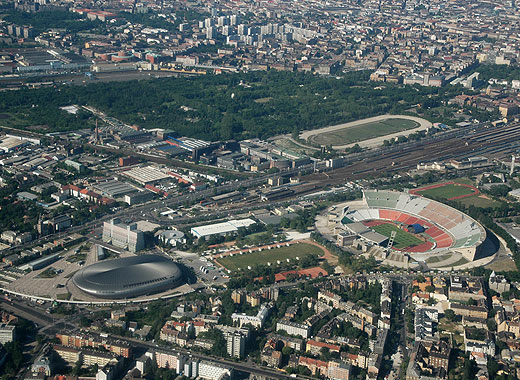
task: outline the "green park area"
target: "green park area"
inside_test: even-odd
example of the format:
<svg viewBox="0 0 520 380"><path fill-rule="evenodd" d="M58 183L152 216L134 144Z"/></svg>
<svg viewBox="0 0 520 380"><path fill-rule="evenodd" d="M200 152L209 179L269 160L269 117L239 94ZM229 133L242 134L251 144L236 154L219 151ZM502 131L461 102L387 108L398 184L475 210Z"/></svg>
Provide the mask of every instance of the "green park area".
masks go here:
<svg viewBox="0 0 520 380"><path fill-rule="evenodd" d="M392 118L383 120L366 123L355 126L340 128L335 130L317 134L310 137L309 142L321 145L344 145L383 136L419 127L418 123L412 120L397 118Z"/></svg>
<svg viewBox="0 0 520 380"><path fill-rule="evenodd" d="M237 254L233 256L229 256L216 260L222 265L229 270L233 271L247 268L248 266L253 267L256 265L266 265L269 263L275 265L278 261L295 260L297 256L300 259L307 256L314 255L323 255L323 250L317 246L305 243L300 243L289 246L284 246L279 248L267 249L250 253Z"/></svg>
<svg viewBox="0 0 520 380"><path fill-rule="evenodd" d="M394 239L393 248L400 249L412 246L420 245L424 242L412 234L402 230L395 225L390 223L386 223L380 225L371 227L374 231L390 238L392 232L396 230L396 235Z"/></svg>
<svg viewBox="0 0 520 380"><path fill-rule="evenodd" d="M448 259L453 255L451 254L445 254L443 255L438 255L432 256L426 259L426 263L429 264L433 264L444 261Z"/></svg>
<svg viewBox="0 0 520 380"><path fill-rule="evenodd" d="M334 144L365 139L397 132L415 127L417 123L397 117L371 123L361 119L391 112L395 113L404 112L414 105L429 100L446 100L460 93L460 89L449 86L441 96L437 90L427 87L415 88L410 86L380 85L377 89L368 81L370 72L350 72L337 79L303 73L279 72L272 70L218 75L203 75L198 77L150 78L150 80L105 82L93 80L79 86L46 87L20 91L5 91L0 98L1 121L4 126L44 133L74 131L85 128L94 128L96 117L82 108L77 114L71 114L60 108L72 104L92 107L126 123L138 125L144 129L159 128L174 130L178 136L184 136L213 141L234 139L265 138L285 134L296 134L304 130L316 129L359 120L359 124L347 130L338 129L341 139L335 136L328 137ZM297 144L285 143L290 150L301 150Z"/></svg>

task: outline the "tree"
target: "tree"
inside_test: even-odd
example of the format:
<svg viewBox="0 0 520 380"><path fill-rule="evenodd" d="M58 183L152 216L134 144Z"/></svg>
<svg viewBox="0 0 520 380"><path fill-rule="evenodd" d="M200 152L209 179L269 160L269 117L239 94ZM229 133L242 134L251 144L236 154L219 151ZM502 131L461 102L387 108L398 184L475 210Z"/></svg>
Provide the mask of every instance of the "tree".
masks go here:
<svg viewBox="0 0 520 380"><path fill-rule="evenodd" d="M425 277L421 274L419 274L418 276L417 274L416 280L417 282L422 283L426 281Z"/></svg>
<svg viewBox="0 0 520 380"><path fill-rule="evenodd" d="M452 322L454 321L456 317L455 312L451 309L449 309L445 311L445 316L448 321Z"/></svg>
<svg viewBox="0 0 520 380"><path fill-rule="evenodd" d="M72 374L76 376L79 376L81 374L81 370L82 364L83 364L81 360L78 360L75 364L72 370Z"/></svg>
<svg viewBox="0 0 520 380"><path fill-rule="evenodd" d="M478 368L475 362L468 357L465 357L464 361L463 374L462 379L465 380L471 380L475 378L476 377L474 377L478 369Z"/></svg>

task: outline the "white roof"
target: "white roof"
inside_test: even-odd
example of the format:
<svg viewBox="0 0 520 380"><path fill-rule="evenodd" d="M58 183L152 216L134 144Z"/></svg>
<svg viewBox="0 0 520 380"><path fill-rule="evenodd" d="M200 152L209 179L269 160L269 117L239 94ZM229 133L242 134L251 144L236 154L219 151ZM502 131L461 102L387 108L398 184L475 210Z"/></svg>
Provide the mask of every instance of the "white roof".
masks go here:
<svg viewBox="0 0 520 380"><path fill-rule="evenodd" d="M236 232L239 228L243 227L247 227L251 225L257 223L253 220L248 218L247 219L237 220L232 220L225 222L208 225L196 227L191 228L191 233L198 237L202 237L232 232Z"/></svg>
<svg viewBox="0 0 520 380"><path fill-rule="evenodd" d="M123 174L135 180L140 183L147 183L159 181L170 177L161 171L151 166L147 166L149 167L136 168L123 172Z"/></svg>

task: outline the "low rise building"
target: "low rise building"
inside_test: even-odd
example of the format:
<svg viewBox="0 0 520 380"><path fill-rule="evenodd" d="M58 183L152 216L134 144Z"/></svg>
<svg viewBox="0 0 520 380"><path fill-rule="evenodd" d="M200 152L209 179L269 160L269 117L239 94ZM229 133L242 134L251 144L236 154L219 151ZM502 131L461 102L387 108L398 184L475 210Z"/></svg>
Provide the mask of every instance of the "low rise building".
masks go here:
<svg viewBox="0 0 520 380"><path fill-rule="evenodd" d="M306 352L310 353L314 355L319 355L322 351L322 349L326 349L330 352L335 352L339 353L340 351L340 346L338 345L323 342L312 340L308 340L306 343Z"/></svg>
<svg viewBox="0 0 520 380"><path fill-rule="evenodd" d="M204 360L199 362L198 369L198 376L205 380L220 380L229 379L233 377L233 369L223 364L206 361Z"/></svg>
<svg viewBox="0 0 520 380"><path fill-rule="evenodd" d="M233 323L237 324L241 327L248 324L256 328L262 328L268 316L271 309L271 305L262 305L258 312L255 316L250 316L243 313L233 313L232 316Z"/></svg>

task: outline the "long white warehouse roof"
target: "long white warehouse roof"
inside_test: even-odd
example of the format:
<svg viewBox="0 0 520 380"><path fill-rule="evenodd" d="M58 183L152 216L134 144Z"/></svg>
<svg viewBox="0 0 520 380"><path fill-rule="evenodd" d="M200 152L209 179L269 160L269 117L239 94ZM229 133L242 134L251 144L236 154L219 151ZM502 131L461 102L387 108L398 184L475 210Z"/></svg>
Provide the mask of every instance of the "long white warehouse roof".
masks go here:
<svg viewBox="0 0 520 380"><path fill-rule="evenodd" d="M191 228L191 233L195 236L200 238L201 237L224 234L238 231L238 228L247 227L257 222L249 218L245 219L237 220L230 220L230 221L213 224L196 227Z"/></svg>

